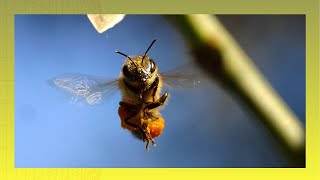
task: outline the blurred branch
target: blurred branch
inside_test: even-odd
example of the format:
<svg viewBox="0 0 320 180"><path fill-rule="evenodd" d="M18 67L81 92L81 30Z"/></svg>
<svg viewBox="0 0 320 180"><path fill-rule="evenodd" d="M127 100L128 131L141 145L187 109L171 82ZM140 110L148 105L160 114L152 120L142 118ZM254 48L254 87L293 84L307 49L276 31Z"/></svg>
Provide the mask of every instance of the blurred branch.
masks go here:
<svg viewBox="0 0 320 180"><path fill-rule="evenodd" d="M217 18L211 15L178 15L176 16L166 16L180 29L192 51L195 62L213 79L217 80L221 85L234 93L242 99L259 117L285 149L287 154L297 167L304 167L305 163L305 134L303 126L294 114L290 110L273 89L257 69L250 59L242 50L232 37L228 33L219 22Z"/></svg>

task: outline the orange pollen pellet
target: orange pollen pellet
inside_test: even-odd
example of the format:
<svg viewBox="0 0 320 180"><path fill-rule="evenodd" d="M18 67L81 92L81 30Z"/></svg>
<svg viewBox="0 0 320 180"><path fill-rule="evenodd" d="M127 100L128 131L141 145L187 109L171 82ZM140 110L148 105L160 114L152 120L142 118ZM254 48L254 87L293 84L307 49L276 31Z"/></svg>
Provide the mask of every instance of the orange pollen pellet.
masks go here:
<svg viewBox="0 0 320 180"><path fill-rule="evenodd" d="M165 125L165 122L163 118L162 117L158 117L160 118L155 121L151 122L148 123L148 127L150 130L150 134L152 138L154 138L160 136L162 132Z"/></svg>

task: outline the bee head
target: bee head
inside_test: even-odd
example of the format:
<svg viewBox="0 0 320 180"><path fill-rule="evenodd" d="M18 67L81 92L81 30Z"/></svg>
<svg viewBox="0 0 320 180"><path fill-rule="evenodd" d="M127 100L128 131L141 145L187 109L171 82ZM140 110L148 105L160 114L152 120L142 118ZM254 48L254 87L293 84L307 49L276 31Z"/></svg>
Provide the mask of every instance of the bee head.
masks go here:
<svg viewBox="0 0 320 180"><path fill-rule="evenodd" d="M126 61L124 64L122 69L122 73L125 79L129 82L148 83L148 81L152 81L154 80L156 75L157 75L157 69L158 69L156 64L150 57L146 55L149 50L153 44L156 40L154 40L143 55L138 56L134 57L131 57L121 52L117 51L115 52L126 57L127 57Z"/></svg>

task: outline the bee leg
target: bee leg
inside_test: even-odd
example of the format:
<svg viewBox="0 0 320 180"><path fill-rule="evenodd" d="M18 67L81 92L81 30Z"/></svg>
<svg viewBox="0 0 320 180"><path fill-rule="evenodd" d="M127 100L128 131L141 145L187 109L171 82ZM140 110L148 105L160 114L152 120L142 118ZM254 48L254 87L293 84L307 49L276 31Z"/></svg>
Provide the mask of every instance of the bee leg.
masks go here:
<svg viewBox="0 0 320 180"><path fill-rule="evenodd" d="M133 123L132 123L128 121L139 113L132 113L128 115L124 120L125 123L130 126L136 129L140 127L139 126Z"/></svg>
<svg viewBox="0 0 320 180"><path fill-rule="evenodd" d="M155 95L158 89L159 79L159 77L157 77L151 86L152 90L153 88L152 97L154 103L155 101Z"/></svg>
<svg viewBox="0 0 320 180"><path fill-rule="evenodd" d="M155 96L157 89L158 86L156 86L153 91L152 96L153 102L155 102Z"/></svg>
<svg viewBox="0 0 320 180"><path fill-rule="evenodd" d="M149 149L149 145L150 141L152 142L152 146L156 146L156 144L154 140L153 139L153 138L150 133L150 129L149 129L147 124L142 124L142 126L140 127L138 132L142 135L143 142L146 142L146 148L147 152Z"/></svg>
<svg viewBox="0 0 320 180"><path fill-rule="evenodd" d="M131 111L135 111L137 108L137 106L136 105L132 105L132 104L121 101L120 103L119 101L119 105L122 106Z"/></svg>
<svg viewBox="0 0 320 180"><path fill-rule="evenodd" d="M149 139L145 140L147 141L146 146L146 151L149 151Z"/></svg>
<svg viewBox="0 0 320 180"><path fill-rule="evenodd" d="M156 102L152 102L148 104L144 107L144 110L148 109L148 110L156 108L163 105L166 101L169 95L168 91L167 93L166 91Z"/></svg>
<svg viewBox="0 0 320 180"><path fill-rule="evenodd" d="M142 129L144 136L144 141L146 141L146 150L149 151L149 142L151 141L152 142L152 146L156 146L156 144L152 137L151 138L150 131L149 133L147 129Z"/></svg>
<svg viewBox="0 0 320 180"><path fill-rule="evenodd" d="M146 151L149 151L149 139L145 140L147 141L146 146ZM156 143L152 140L154 139L151 139L152 143L152 146L156 146Z"/></svg>
<svg viewBox="0 0 320 180"><path fill-rule="evenodd" d="M136 132L140 135L139 139L140 138L144 141L142 142L146 142L146 147L145 145L146 151L149 151L149 145L151 140L153 146L157 146L156 145L153 139L147 129L146 128L148 127L144 127L143 126L139 127L139 128Z"/></svg>
<svg viewBox="0 0 320 180"><path fill-rule="evenodd" d="M121 101L119 104L121 106L122 106L127 109L131 112L124 120L125 123L130 126L137 129L138 127L139 129L139 126L133 123L129 122L129 120L138 114L137 107L137 106Z"/></svg>
<svg viewBox="0 0 320 180"><path fill-rule="evenodd" d="M166 91L157 101L161 103L162 104L164 104L166 101L169 95L168 91L167 93Z"/></svg>

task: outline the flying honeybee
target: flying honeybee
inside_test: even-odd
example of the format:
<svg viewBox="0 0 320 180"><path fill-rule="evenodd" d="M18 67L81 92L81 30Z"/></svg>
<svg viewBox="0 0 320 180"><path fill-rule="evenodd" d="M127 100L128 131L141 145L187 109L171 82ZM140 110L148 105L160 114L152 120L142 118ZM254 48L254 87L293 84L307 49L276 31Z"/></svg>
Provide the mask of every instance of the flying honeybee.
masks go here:
<svg viewBox="0 0 320 180"><path fill-rule="evenodd" d="M147 151L150 140L155 147L156 144L153 138L160 136L165 126L165 121L159 112L167 102L169 95L168 91L160 95L163 85L167 85L169 87L192 87L200 83L191 76L179 70L166 73L160 73L156 62L147 55L148 52L156 40L153 40L143 55L134 56L130 56L118 51L115 52L126 57L126 59L121 71L119 78L109 81L100 79L86 75L66 75L59 77L53 79L53 84L57 87L70 92L73 96L73 100L77 102L81 102L83 101L90 105L96 104L100 102L103 96L110 94L115 90L119 89L122 94L122 99L119 104L118 113L120 117L122 127L132 132L137 137L146 142Z"/></svg>

